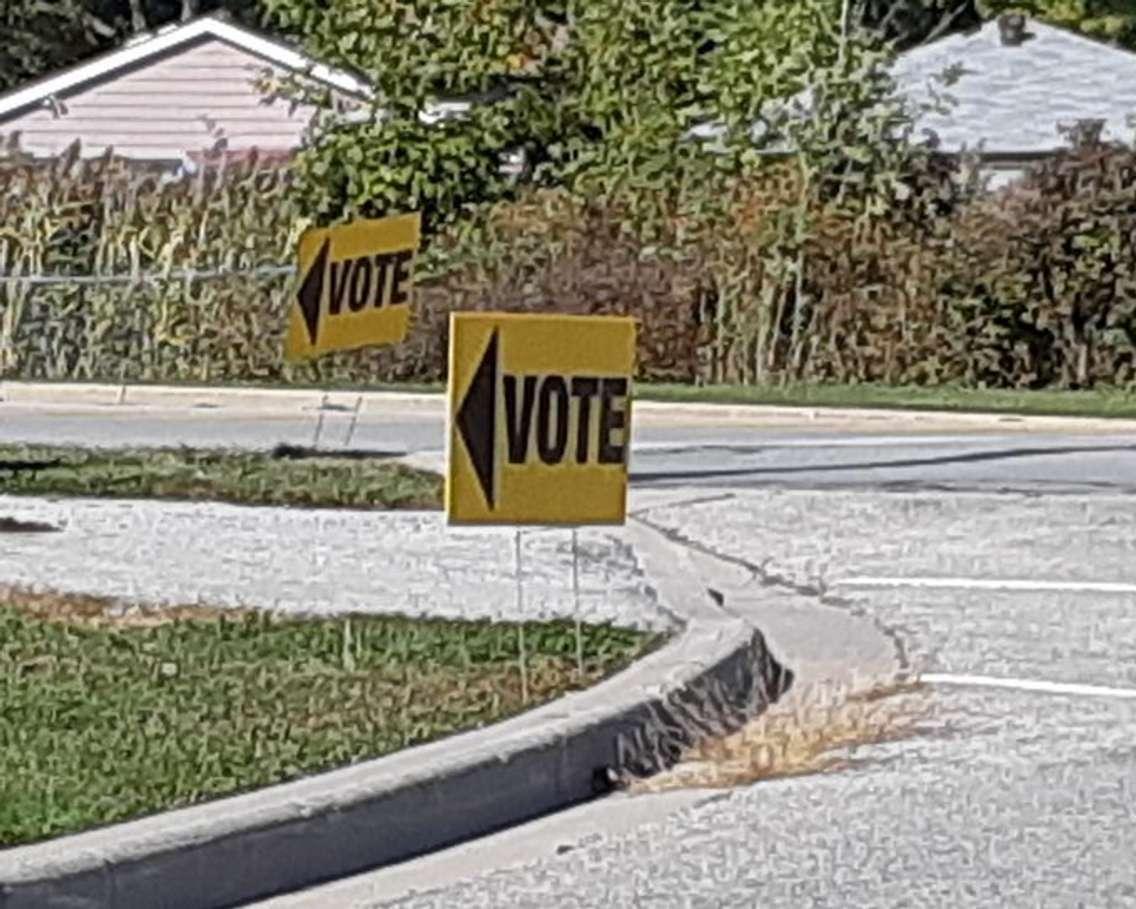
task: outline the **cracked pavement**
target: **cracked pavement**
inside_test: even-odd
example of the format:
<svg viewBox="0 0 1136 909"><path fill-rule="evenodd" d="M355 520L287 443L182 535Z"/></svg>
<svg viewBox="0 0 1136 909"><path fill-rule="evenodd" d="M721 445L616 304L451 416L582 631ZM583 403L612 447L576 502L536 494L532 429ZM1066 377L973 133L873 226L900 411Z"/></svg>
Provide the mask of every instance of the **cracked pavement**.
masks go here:
<svg viewBox="0 0 1136 909"><path fill-rule="evenodd" d="M831 772L768 780L724 790L683 790L641 795L619 794L421 859L260 904L265 909L353 907L676 907L1115 906L1136 904L1136 869L1130 854L1136 835L1136 699L933 685L933 712L907 737L841 749L846 762ZM915 670L1136 688L1136 592L1105 593L1076 587L1089 581L1135 582L1136 511L1125 496L1052 497L858 492L715 490L637 503L637 514L719 561L719 592L727 604L759 603L782 624L770 644L820 659L855 643L839 616L886 630ZM787 610L777 616L777 589L811 591L830 602L835 620L826 627L801 626ZM916 581L937 577L962 586L945 589L852 587L848 582L873 575ZM975 580L1053 581L1068 590L993 590L965 585Z"/></svg>

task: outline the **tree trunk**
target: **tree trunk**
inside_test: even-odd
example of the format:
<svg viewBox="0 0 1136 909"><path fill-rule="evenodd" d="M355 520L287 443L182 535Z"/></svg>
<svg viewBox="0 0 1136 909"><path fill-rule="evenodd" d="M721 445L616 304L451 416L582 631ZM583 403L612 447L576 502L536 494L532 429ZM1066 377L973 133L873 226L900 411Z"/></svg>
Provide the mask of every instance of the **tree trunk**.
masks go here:
<svg viewBox="0 0 1136 909"><path fill-rule="evenodd" d="M804 286L805 253L802 245L798 246L795 264L794 287L794 301L792 317L790 349L790 367L794 379L799 379L802 361L802 352L803 342L802 335L804 327L802 317Z"/></svg>
<svg viewBox="0 0 1136 909"><path fill-rule="evenodd" d="M146 31L148 27L142 6L142 0L130 0L131 22L132 32L136 34Z"/></svg>
<svg viewBox="0 0 1136 909"><path fill-rule="evenodd" d="M805 247L807 231L809 182L811 174L803 156L798 153L797 158L801 183L798 204L795 245L796 245L793 307L789 351L785 365L792 370L795 378L799 372L801 361L801 342L803 297L804 291Z"/></svg>

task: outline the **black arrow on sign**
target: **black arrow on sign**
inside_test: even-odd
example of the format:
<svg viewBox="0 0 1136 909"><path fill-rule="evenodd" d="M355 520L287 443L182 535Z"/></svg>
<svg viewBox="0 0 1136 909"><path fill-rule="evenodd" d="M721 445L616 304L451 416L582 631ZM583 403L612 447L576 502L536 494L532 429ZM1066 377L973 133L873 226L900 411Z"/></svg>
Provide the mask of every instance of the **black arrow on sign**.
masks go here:
<svg viewBox="0 0 1136 909"><path fill-rule="evenodd" d="M318 331L318 325L323 295L324 279L330 247L330 237L324 242L312 265L303 280L298 292L298 301L308 332L310 344L315 345Z"/></svg>
<svg viewBox="0 0 1136 909"><path fill-rule="evenodd" d="M495 508L495 491L494 487L496 435L496 399L498 367L498 331L494 329L485 351L456 415L457 428L469 455L487 503L490 509Z"/></svg>

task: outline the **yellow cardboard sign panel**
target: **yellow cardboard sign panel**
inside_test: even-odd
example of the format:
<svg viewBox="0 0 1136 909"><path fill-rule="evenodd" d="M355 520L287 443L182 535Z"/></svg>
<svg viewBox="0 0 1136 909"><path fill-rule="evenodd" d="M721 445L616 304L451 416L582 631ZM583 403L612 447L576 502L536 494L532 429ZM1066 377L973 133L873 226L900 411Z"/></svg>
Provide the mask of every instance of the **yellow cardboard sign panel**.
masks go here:
<svg viewBox="0 0 1136 909"><path fill-rule="evenodd" d="M553 525L621 524L625 521L631 422L631 384L635 355L635 322L624 317L469 313L450 314L448 464L446 490L447 518L453 524L530 524Z"/></svg>
<svg viewBox="0 0 1136 909"><path fill-rule="evenodd" d="M401 342L407 334L414 261L420 238L420 213L377 219L364 219L336 227L307 230L300 239L298 273L302 278L290 312L284 355L289 360L306 359L334 351Z"/></svg>

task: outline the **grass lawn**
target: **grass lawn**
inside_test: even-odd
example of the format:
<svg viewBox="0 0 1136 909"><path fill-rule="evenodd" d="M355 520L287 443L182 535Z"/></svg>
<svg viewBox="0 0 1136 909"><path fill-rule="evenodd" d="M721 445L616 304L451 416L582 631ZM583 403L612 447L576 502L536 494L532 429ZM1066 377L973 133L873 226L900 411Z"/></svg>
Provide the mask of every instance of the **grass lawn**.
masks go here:
<svg viewBox="0 0 1136 909"><path fill-rule="evenodd" d="M106 600L6 590L0 596L0 848L35 841L235 793L367 759L500 720L612 674L661 643L663 636L604 626L583 626L584 676L577 675L575 630L572 622L527 622L524 628L528 702L523 701L515 624L358 616L330 619L287 619L262 613L212 611L197 607L116 612Z"/></svg>
<svg viewBox="0 0 1136 909"><path fill-rule="evenodd" d="M381 458L338 453L333 456L282 446L272 452L246 452L233 450L165 449L96 449L0 445L0 493L27 495L52 495L209 500L243 504L392 509L440 509L443 478Z"/></svg>
<svg viewBox="0 0 1136 909"><path fill-rule="evenodd" d="M636 399L660 401L848 408L903 409L1095 417L1136 418L1136 393L1110 389L1075 391L1027 391L992 389L971 389L947 386L932 387L865 385L707 386L668 384L636 384L635 392Z"/></svg>

